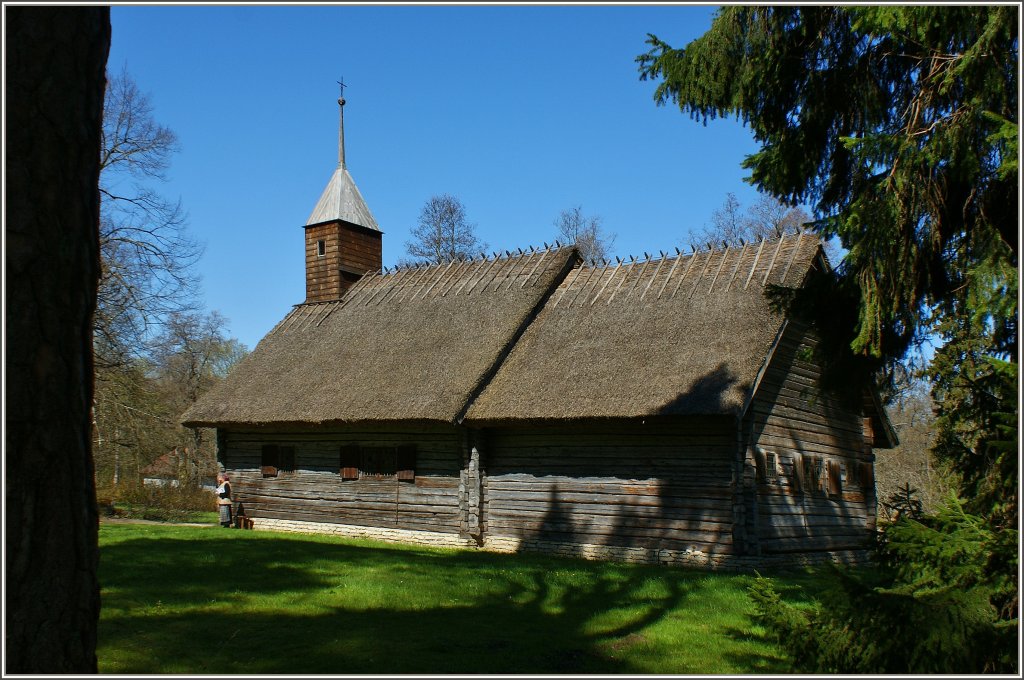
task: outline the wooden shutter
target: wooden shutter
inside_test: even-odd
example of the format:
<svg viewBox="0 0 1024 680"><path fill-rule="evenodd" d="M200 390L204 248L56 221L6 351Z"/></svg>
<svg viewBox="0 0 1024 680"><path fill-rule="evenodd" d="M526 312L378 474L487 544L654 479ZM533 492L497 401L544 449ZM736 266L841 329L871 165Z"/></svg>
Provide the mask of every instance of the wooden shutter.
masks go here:
<svg viewBox="0 0 1024 680"><path fill-rule="evenodd" d="M263 477L275 477L278 475L279 455L279 450L277 445L268 445L262 445L261 460L261 471Z"/></svg>
<svg viewBox="0 0 1024 680"><path fill-rule="evenodd" d="M864 489L873 488L874 486L873 463L867 461L863 461L859 463L860 481L861 485Z"/></svg>
<svg viewBox="0 0 1024 680"><path fill-rule="evenodd" d="M796 491L799 493L803 493L807 488L806 471L802 453L795 452L792 457Z"/></svg>
<svg viewBox="0 0 1024 680"><path fill-rule="evenodd" d="M767 482L766 462L764 453L760 448L755 446L753 449L753 455L756 472L756 481L760 483Z"/></svg>
<svg viewBox="0 0 1024 680"><path fill-rule="evenodd" d="M841 471L839 460L827 460L827 482L828 494L831 496L841 496L842 492Z"/></svg>
<svg viewBox="0 0 1024 680"><path fill-rule="evenodd" d="M415 478L416 448L415 444L404 444L398 446L396 454L397 460L397 470L396 475L398 480L403 481L413 482Z"/></svg>
<svg viewBox="0 0 1024 680"><path fill-rule="evenodd" d="M863 437L865 446L870 447L874 447L874 430L872 418L868 417L862 417L862 425Z"/></svg>
<svg viewBox="0 0 1024 680"><path fill-rule="evenodd" d="M360 450L358 445L343 445L340 449L340 473L343 480L357 480L359 477L359 472Z"/></svg>

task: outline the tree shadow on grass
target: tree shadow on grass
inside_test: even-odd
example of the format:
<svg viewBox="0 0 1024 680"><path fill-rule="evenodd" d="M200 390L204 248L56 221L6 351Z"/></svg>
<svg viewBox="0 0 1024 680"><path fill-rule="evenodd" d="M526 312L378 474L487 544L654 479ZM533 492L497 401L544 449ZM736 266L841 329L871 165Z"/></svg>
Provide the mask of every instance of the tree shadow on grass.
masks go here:
<svg viewBox="0 0 1024 680"><path fill-rule="evenodd" d="M509 556L486 553L348 545L300 537L270 537L254 532L223 534L212 531L185 540L158 536L126 540L101 548L101 581L104 587L99 656L104 673L304 673L626 673L642 671L623 652L648 628L697 592L701 572L592 562L545 556Z"/></svg>
<svg viewBox="0 0 1024 680"><path fill-rule="evenodd" d="M746 668L752 673L762 673L774 675L792 674L797 672L783 648L777 644L772 635L757 625L746 629L729 627L723 633L739 643L724 654L723 658L738 667ZM834 585L834 575L830 564L812 568L793 566L767 570L764 576L771 578L774 587L787 603L801 606L810 606L822 592Z"/></svg>

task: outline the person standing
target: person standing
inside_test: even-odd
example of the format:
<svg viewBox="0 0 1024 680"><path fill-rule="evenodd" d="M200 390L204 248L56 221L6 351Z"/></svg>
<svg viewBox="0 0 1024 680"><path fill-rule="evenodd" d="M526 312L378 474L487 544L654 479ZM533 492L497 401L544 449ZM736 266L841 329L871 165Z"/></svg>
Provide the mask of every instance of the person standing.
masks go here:
<svg viewBox="0 0 1024 680"><path fill-rule="evenodd" d="M231 501L231 486L229 478L226 474L222 473L218 475L218 486L216 492L218 505L220 525L223 527L230 527L232 522Z"/></svg>

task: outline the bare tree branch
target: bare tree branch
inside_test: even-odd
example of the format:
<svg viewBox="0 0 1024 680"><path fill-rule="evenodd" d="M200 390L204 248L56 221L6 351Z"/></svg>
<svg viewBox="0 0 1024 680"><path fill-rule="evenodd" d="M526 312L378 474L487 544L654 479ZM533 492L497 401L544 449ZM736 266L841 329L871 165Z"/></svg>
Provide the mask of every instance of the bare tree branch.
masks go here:
<svg viewBox="0 0 1024 680"><path fill-rule="evenodd" d="M409 255L418 260L434 263L446 263L461 257L472 257L479 251L487 248L487 244L480 241L475 234L476 225L467 221L465 207L460 200L449 194L442 194L430 198L423 207L416 226L411 230L412 240L406 242L406 248Z"/></svg>
<svg viewBox="0 0 1024 680"><path fill-rule="evenodd" d="M168 200L155 191L148 183L165 180L171 157L180 147L172 130L155 122L151 103L125 69L120 74L108 77L102 132L100 189L101 197L100 241L102 268L94 325L96 360L99 367L121 366L145 353L147 336L170 314L197 308L196 294L198 283L195 265L202 253L202 247L186 230L186 218L180 202Z"/></svg>
<svg viewBox="0 0 1024 680"><path fill-rule="evenodd" d="M576 245L584 261L592 262L606 260L610 255L611 248L615 241L616 235L602 229L601 225L602 219L598 216L584 216L581 206L575 206L568 210L563 210L554 222L554 226L558 229L558 239Z"/></svg>

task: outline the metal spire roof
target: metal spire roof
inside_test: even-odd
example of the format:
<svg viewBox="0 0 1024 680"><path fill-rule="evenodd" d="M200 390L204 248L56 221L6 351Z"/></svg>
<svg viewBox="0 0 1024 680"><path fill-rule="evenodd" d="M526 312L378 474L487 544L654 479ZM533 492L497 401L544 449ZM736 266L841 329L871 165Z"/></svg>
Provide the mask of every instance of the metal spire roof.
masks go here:
<svg viewBox="0 0 1024 680"><path fill-rule="evenodd" d="M328 221L341 220L374 230L381 231L345 166L343 115L345 100L342 96L338 100L339 108L339 124L338 165L307 221L306 226Z"/></svg>

